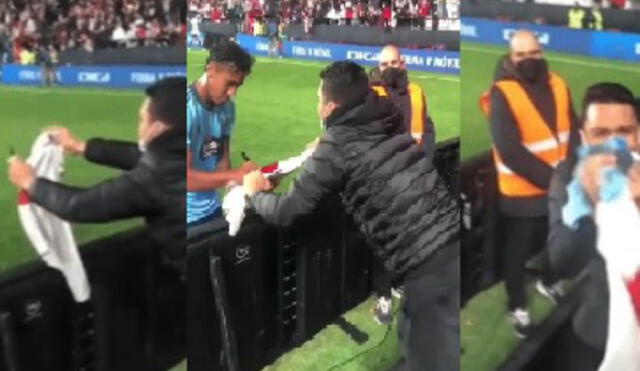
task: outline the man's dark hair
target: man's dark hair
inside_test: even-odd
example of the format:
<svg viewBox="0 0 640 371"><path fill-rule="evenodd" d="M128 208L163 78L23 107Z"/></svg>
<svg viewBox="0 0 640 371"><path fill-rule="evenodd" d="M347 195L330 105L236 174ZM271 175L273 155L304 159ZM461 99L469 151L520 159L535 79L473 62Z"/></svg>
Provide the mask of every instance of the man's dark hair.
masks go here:
<svg viewBox="0 0 640 371"><path fill-rule="evenodd" d="M368 77L364 69L356 63L348 61L341 61L333 63L324 69L320 74L322 81L322 92L326 99L347 107L363 101L369 92L369 82Z"/></svg>
<svg viewBox="0 0 640 371"><path fill-rule="evenodd" d="M251 69L254 62L254 58L238 44L232 41L222 41L211 48L209 52L209 57L207 60L207 65L213 62L225 64L231 66L238 72L248 75L251 73Z"/></svg>
<svg viewBox="0 0 640 371"><path fill-rule="evenodd" d="M640 119L640 110L637 102L632 92L622 84L607 82L593 84L587 90L582 101L581 126L585 121L588 108L591 104L605 104L609 103L620 104L628 104L634 107L635 116L637 120Z"/></svg>
<svg viewBox="0 0 640 371"><path fill-rule="evenodd" d="M146 93L149 98L149 113L153 119L162 121L171 127L170 131L183 132L186 130L186 98L187 82L185 77L170 77L161 80L150 86L146 89Z"/></svg>

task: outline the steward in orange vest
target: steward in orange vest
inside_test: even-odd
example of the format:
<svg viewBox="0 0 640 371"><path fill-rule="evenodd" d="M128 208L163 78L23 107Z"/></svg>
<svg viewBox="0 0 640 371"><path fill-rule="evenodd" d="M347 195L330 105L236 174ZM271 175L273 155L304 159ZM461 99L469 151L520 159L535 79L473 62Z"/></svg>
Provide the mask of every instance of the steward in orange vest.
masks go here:
<svg viewBox="0 0 640 371"><path fill-rule="evenodd" d="M423 146L428 156L431 157L435 148L435 132L433 123L428 115L426 96L422 88L417 84L409 82L407 78L406 70L390 70L384 74L380 74L376 66L370 73L370 77L372 89L381 97L387 97L393 101L399 109L403 112L405 125L407 132L411 134L417 144Z"/></svg>
<svg viewBox="0 0 640 371"><path fill-rule="evenodd" d="M543 216L547 214L547 193L553 170L557 164L567 157L578 140L577 121L572 105L569 88L560 76L552 72L544 72L545 76L538 82L532 83L522 78L507 56L503 59L497 73L496 79L491 89L480 98L480 104L484 114L489 118L493 140L493 156L498 178L498 188L501 195L501 206L506 214L514 216Z"/></svg>

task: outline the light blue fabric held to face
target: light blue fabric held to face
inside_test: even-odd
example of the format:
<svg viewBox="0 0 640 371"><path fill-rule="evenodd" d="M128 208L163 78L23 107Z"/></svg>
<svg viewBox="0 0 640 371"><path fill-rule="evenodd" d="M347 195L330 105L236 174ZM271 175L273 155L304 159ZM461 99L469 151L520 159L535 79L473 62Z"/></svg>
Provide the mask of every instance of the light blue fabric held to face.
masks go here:
<svg viewBox="0 0 640 371"><path fill-rule="evenodd" d="M627 186L627 173L633 162L633 158L625 140L619 137L613 137L601 145L593 146L581 146L578 150L578 164L574 173L574 177L567 187L568 197L568 202L563 208L562 213L563 221L569 228L576 229L581 218L589 216L593 213L594 206L579 180L586 158L593 155L602 154L614 154L617 158L617 166L603 169L601 174L603 186L600 188L599 197L603 202L610 202L618 199L623 193Z"/></svg>

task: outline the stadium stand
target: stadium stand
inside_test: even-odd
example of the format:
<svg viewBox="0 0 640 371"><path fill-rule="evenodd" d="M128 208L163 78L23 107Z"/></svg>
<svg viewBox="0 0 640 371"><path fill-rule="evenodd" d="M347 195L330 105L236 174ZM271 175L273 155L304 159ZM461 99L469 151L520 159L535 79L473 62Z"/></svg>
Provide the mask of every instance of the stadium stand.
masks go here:
<svg viewBox="0 0 640 371"><path fill-rule="evenodd" d="M183 20L186 9L185 1L177 0L146 0L142 1L124 0L10 0L0 2L0 61L30 63L37 53L46 53L50 59L55 60L57 53L67 50L85 50L91 52L95 50L107 48L132 48L144 46L169 46L181 43L186 32L186 26Z"/></svg>
<svg viewBox="0 0 640 371"><path fill-rule="evenodd" d="M221 23L239 21L243 22L243 32L256 34L256 24L258 24L258 34L266 32L269 25L262 27L261 22L265 19L269 24L276 20L284 25L295 24L304 24L308 33L312 27L318 25L356 25L370 27L395 27L408 26L415 28L449 30L459 29L459 0L364 0L360 1L350 0L283 0L279 2L263 0L230 0L226 1L210 0L191 0L189 4L189 13L191 18L197 17L204 22Z"/></svg>

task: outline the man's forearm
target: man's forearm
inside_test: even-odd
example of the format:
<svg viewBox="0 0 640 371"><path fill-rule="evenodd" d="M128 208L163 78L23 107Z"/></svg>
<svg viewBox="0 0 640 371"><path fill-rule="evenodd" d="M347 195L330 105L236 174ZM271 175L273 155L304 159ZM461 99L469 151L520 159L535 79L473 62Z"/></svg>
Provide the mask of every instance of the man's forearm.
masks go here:
<svg viewBox="0 0 640 371"><path fill-rule="evenodd" d="M116 140L107 140L99 138L93 138L86 142L85 148L82 153L87 160L94 163L126 170L131 170L138 164L141 154L137 144L132 142Z"/></svg>
<svg viewBox="0 0 640 371"><path fill-rule="evenodd" d="M207 172L195 170L191 170L187 169L187 190L196 192L201 191L210 191L224 187L230 182L234 181L238 182L242 182L242 172L235 170L220 170L211 172Z"/></svg>

